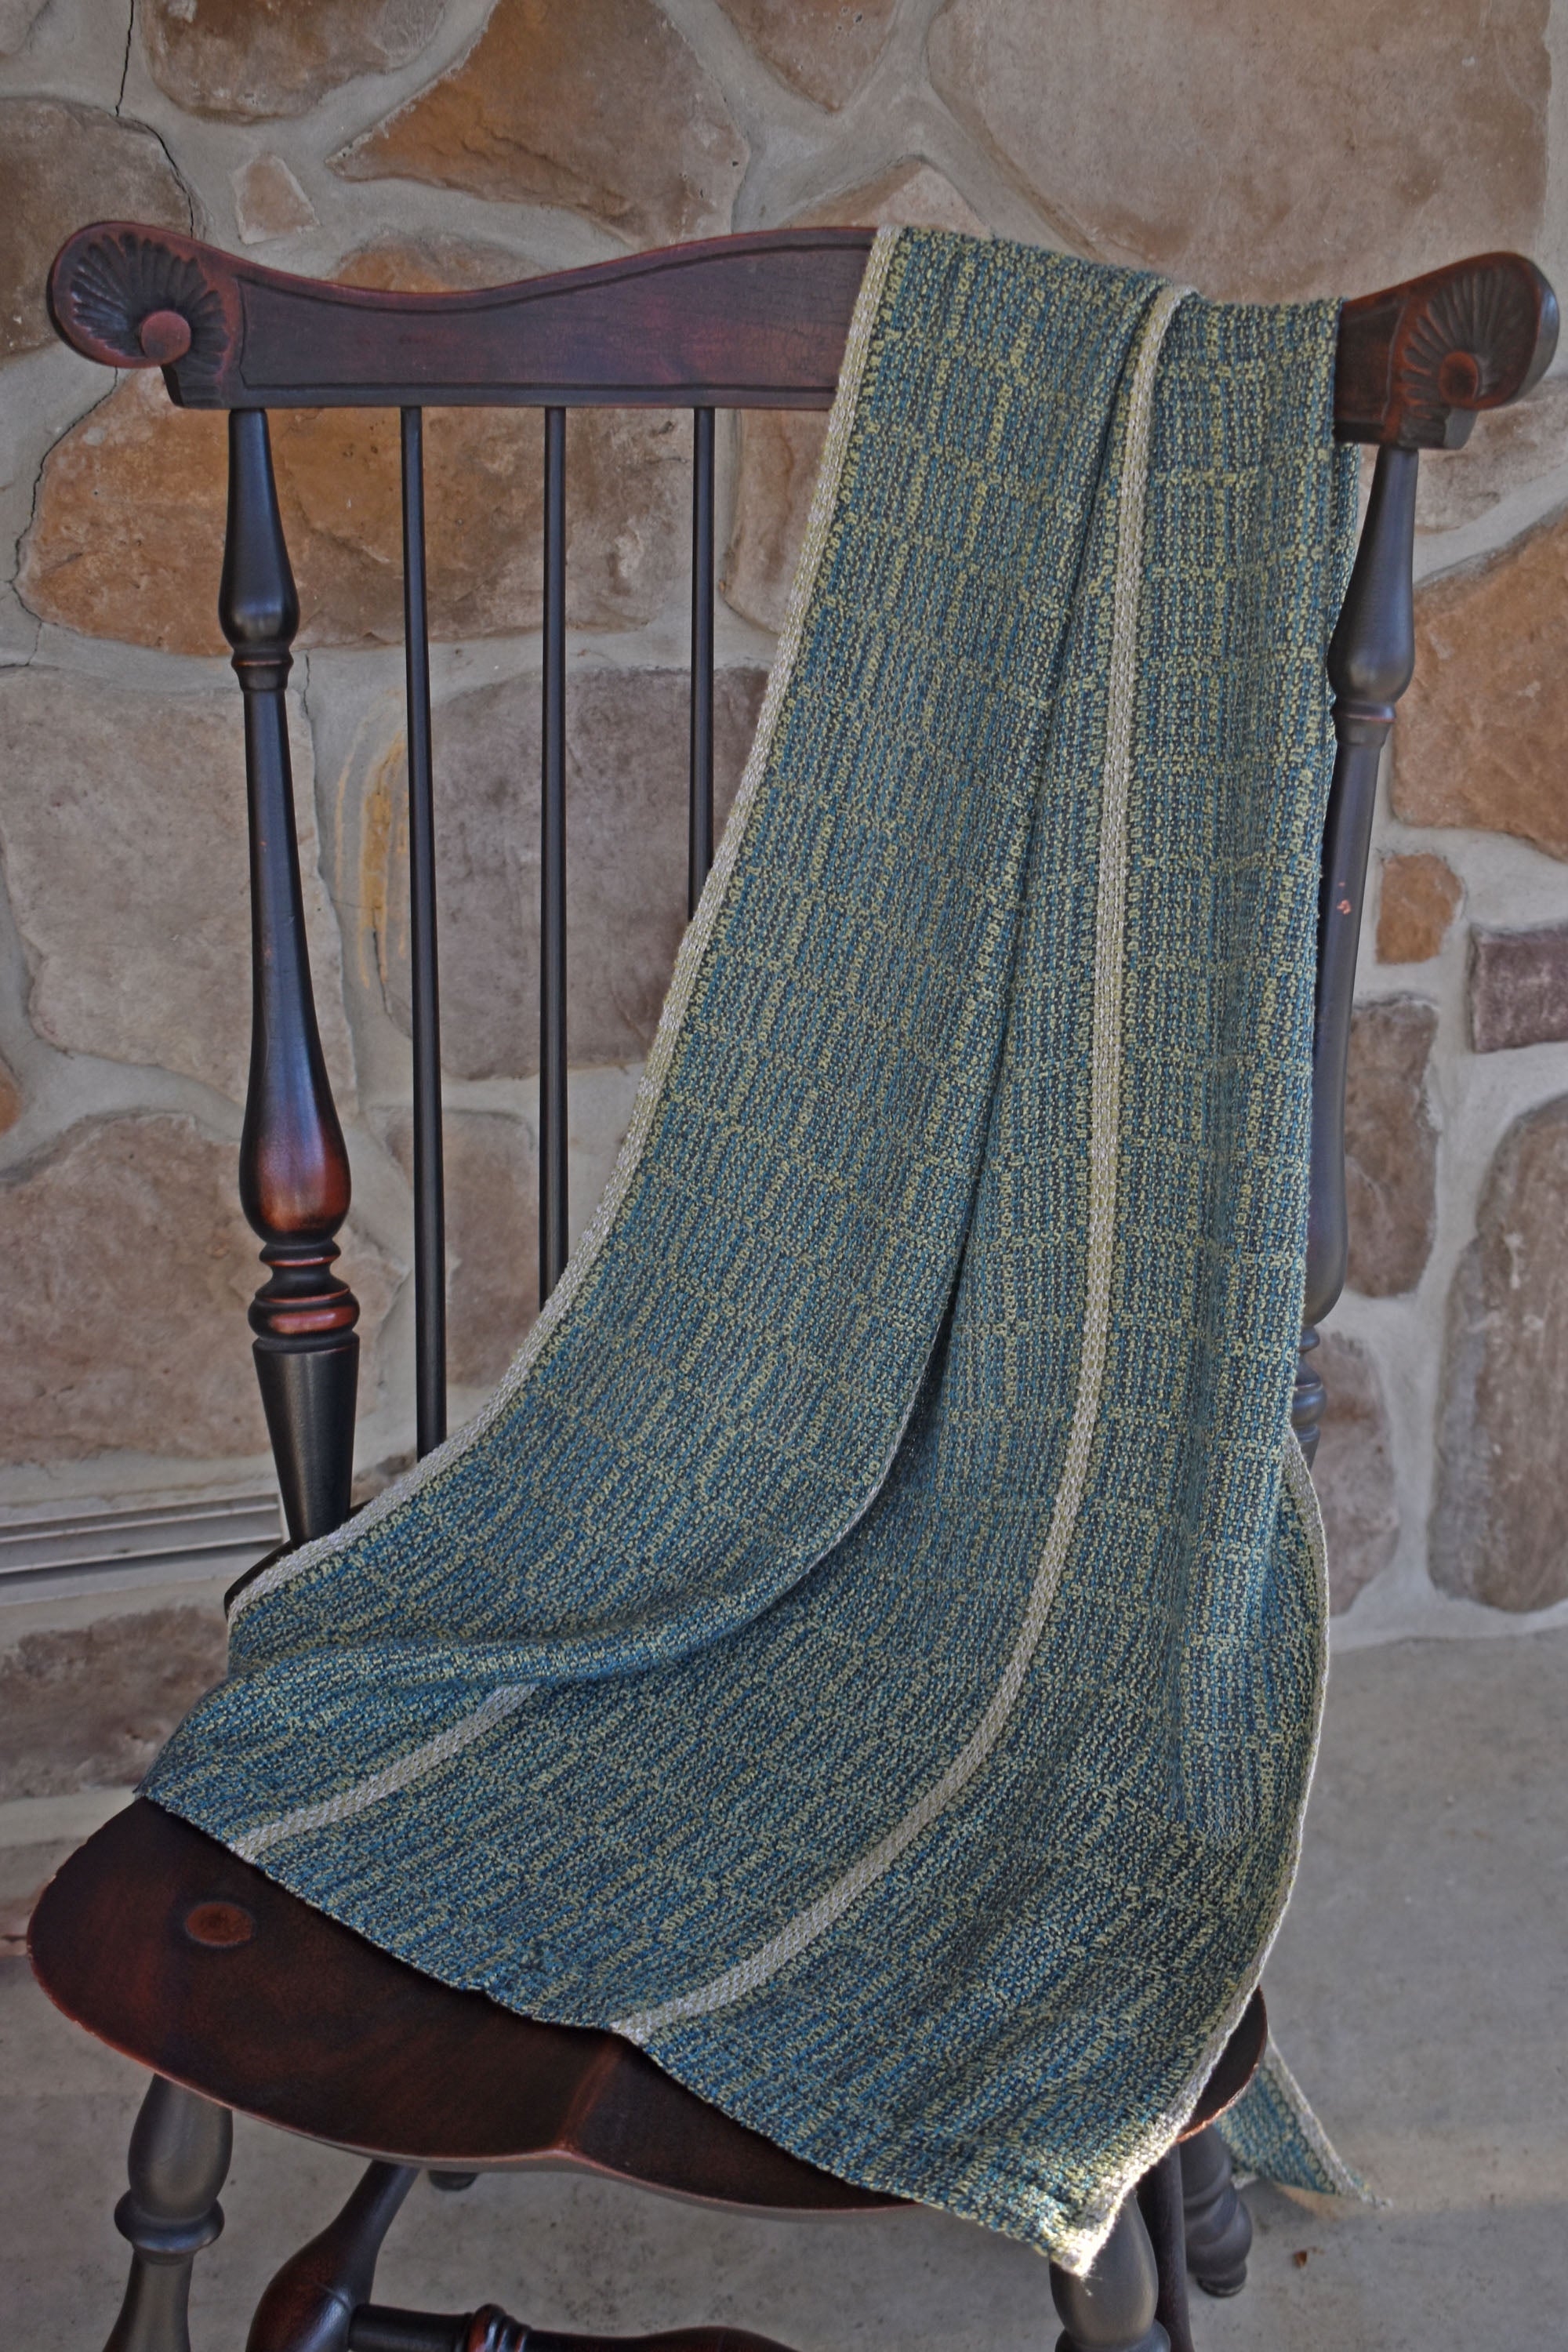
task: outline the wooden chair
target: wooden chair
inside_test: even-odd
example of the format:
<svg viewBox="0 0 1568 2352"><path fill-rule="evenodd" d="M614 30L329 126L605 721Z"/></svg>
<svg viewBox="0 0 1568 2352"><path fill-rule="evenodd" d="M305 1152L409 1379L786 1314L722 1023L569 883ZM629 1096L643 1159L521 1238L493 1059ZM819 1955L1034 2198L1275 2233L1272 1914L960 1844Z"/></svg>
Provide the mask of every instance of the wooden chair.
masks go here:
<svg viewBox="0 0 1568 2352"><path fill-rule="evenodd" d="M229 410L229 506L219 611L244 697L254 908L254 1044L238 1181L268 1276L250 1308L255 1357L292 1544L332 1528L349 1513L359 1307L333 1269L350 1174L319 1042L305 950L284 699L299 612L273 485L268 409L370 404L401 408L411 876L418 1449L445 1435L445 1314L437 933L421 433L425 404L488 404L543 409L544 525L540 1295L566 1261L565 415L574 405L689 406L695 421L689 899L693 906L711 858L715 410L829 405L871 232L837 228L736 236L494 289L431 296L377 293L288 278L162 231L109 223L82 230L57 257L48 289L56 328L73 348L112 367L160 366L177 404ZM152 2071L116 2222L135 2251L110 2352L184 2352L191 2262L218 2234L235 2108L372 2159L343 2211L279 2273L254 2316L253 2352L591 2352L608 2339L537 2332L489 2307L450 2317L391 2310L370 2301L378 2246L420 2168L451 2189L486 2170L562 2163L694 2199L767 2212L839 2213L890 2204L805 2164L705 2105L614 2034L540 2024L430 1979L313 1911L206 1836L137 1801L70 1858L37 1908L30 1944L37 1977L62 2011ZM1411 568L1417 452L1462 444L1476 411L1513 400L1543 373L1556 341L1555 299L1531 263L1493 254L1346 305L1334 401L1339 435L1379 447L1369 516L1329 661L1339 745L1323 848L1307 1312L1294 1420L1310 1457L1324 1397L1309 1359L1346 1265L1342 1116L1354 967L1378 759L1413 664ZM1088 2282L1051 2273L1068 2352L1186 2352L1186 2269L1215 2293L1241 2284L1250 2230L1212 2121L1257 2065L1265 2028L1257 1997L1219 2064L1186 2141L1140 2185ZM633 2341L648 2352L767 2352L759 2337L700 2327Z"/></svg>

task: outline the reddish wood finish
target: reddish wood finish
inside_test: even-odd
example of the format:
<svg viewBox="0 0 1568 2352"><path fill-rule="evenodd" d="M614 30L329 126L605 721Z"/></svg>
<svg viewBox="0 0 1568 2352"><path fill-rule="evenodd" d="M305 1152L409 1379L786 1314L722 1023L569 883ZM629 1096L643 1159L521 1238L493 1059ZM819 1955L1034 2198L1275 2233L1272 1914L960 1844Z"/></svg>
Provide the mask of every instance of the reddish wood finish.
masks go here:
<svg viewBox="0 0 1568 2352"><path fill-rule="evenodd" d="M49 276L50 310L60 335L85 355L119 368L163 364L171 397L187 406L537 404L828 406L872 233L870 229L775 230L663 249L500 288L426 296L363 289L288 277L166 231L105 222L81 230L64 246ZM1515 400L1542 374L1556 347L1557 301L1542 274L1519 255L1486 254L1344 304L1334 398L1341 437L1413 448L1459 446L1476 412Z"/></svg>
<svg viewBox="0 0 1568 2352"><path fill-rule="evenodd" d="M536 2022L423 1975L302 1903L200 1832L143 1800L114 1818L68 1860L37 1905L29 1937L34 1970L56 2005L102 2040L163 2076L285 2128L396 2163L467 2169L565 2163L690 2198L761 2210L820 2212L873 2209L897 2201L839 2180L723 2116L674 2082L632 2044L607 2032ZM1195 2132L1241 2092L1261 2053L1267 2021L1257 1997L1210 2082L1190 2128ZM203 1942L189 1923L218 1906L245 1913L255 1925L244 1941Z"/></svg>
<svg viewBox="0 0 1568 2352"><path fill-rule="evenodd" d="M1342 311L1335 388L1336 429L1340 437L1411 449L1459 447L1468 437L1476 413L1508 404L1528 392L1544 373L1555 351L1559 321L1555 293L1539 268L1518 254L1492 253L1464 260L1401 285L1347 302Z"/></svg>
<svg viewBox="0 0 1568 2352"><path fill-rule="evenodd" d="M163 362L144 339L155 318L175 310L190 324L190 348L165 368L172 398L190 406L498 404L829 405L872 231L861 228L764 232L665 249L497 289L415 296L319 283L269 270L165 232L115 222L83 229L64 247L49 277L51 313L63 338L89 356L120 368Z"/></svg>

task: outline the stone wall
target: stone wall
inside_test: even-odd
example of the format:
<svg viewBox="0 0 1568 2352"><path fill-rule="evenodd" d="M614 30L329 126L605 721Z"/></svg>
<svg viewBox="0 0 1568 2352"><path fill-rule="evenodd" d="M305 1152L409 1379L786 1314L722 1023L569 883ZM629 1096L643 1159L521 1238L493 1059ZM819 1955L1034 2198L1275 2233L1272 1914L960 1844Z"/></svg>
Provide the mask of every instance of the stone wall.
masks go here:
<svg viewBox="0 0 1568 2352"><path fill-rule="evenodd" d="M793 221L912 221L1006 234L1180 274L1213 294L1266 299L1363 289L1487 247L1522 247L1568 283L1567 0L1298 0L1271 11L1132 0L0 0L1 537L11 556L0 611L0 1509L244 1486L266 1475L242 1308L258 1276L232 1191L247 1025L244 829L237 698L214 618L224 495L221 420L171 409L156 375L116 381L54 343L41 300L47 261L69 229L106 215L166 222L287 269L384 287L479 286L679 238ZM1352 1284L1324 1348L1331 1405L1322 1459L1343 1633L1503 1628L1568 1598L1568 375L1422 471L1420 656L1380 819L1352 1087ZM533 1313L534 921L541 515L537 419L446 411L428 428L451 1188L453 1366L460 1410L497 1377ZM367 1310L361 1451L367 1475L406 1453L411 1427L406 944L395 427L390 415L294 413L276 424L280 493L305 613L292 702L310 933L326 1050L349 1130L356 1189L346 1266ZM585 1220L623 1127L679 932L682 875L688 435L683 418L584 414L570 423L574 1225ZM821 441L821 419L758 415L723 426L718 742L726 793L743 758ZM43 1693L63 1669L40 1633L17 1685Z"/></svg>

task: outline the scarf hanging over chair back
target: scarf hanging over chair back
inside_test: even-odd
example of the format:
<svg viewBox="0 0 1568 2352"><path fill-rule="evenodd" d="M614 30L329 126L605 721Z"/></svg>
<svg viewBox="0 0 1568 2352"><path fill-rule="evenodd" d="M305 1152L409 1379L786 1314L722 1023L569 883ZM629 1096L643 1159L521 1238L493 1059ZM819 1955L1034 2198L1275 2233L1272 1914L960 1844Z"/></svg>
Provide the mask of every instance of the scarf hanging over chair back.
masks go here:
<svg viewBox="0 0 1568 2352"><path fill-rule="evenodd" d="M175 1733L148 1793L417 1969L541 2018L617 2027L700 2095L813 2162L1088 2263L1128 2187L1172 2140L1253 1988L1289 1892L1321 1706L1325 1606L1321 1528L1287 1418L1302 1291L1318 850L1332 750L1323 658L1352 551L1355 457L1331 437L1336 305L1215 306L1149 277L1003 243L899 231L875 244L851 333L796 586L746 775L678 967L622 1157L598 1214L498 1394L479 1418L343 1528L276 1563L235 1606L230 1676Z"/></svg>

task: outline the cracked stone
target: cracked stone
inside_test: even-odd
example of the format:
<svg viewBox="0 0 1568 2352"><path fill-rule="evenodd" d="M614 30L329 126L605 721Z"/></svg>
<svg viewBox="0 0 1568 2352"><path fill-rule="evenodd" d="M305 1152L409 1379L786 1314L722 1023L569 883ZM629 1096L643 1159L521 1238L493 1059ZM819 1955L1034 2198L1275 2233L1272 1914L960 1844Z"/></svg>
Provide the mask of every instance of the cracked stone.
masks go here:
<svg viewBox="0 0 1568 2352"><path fill-rule="evenodd" d="M410 62L430 40L443 16L445 0L144 0L136 16L149 69L159 89L186 111L235 122L301 115L343 82L362 75L394 70Z"/></svg>
<svg viewBox="0 0 1568 2352"><path fill-rule="evenodd" d="M1361 1344L1336 1333L1323 1333L1313 1360L1324 1383L1327 1400L1313 1475L1324 1519L1331 1612L1342 1613L1394 1558L1399 1540L1400 1522L1394 1486L1389 1423L1382 1383L1373 1359Z"/></svg>
<svg viewBox="0 0 1568 2352"><path fill-rule="evenodd" d="M1431 853L1390 854L1382 860L1375 952L1380 963L1421 963L1437 956L1463 896L1463 886L1444 859Z"/></svg>
<svg viewBox="0 0 1568 2352"><path fill-rule="evenodd" d="M215 616L226 504L226 445L221 415L174 408L155 371L130 375L49 451L17 581L22 602L37 616L83 633L190 655L226 652ZM275 411L270 426L283 524L300 596L302 647L399 644L403 635L398 416L394 410ZM425 434L431 635L445 640L531 631L542 624L542 445L537 416L507 410L437 408L428 412ZM689 427L668 412L574 411L568 422L567 621L574 626L616 630L644 625L687 574L689 541Z"/></svg>
<svg viewBox="0 0 1568 2352"><path fill-rule="evenodd" d="M12 1073L4 1062L0 1062L0 1134L8 1131L20 1116L22 1108L21 1091Z"/></svg>
<svg viewBox="0 0 1568 2352"><path fill-rule="evenodd" d="M725 12L784 81L825 108L837 110L861 87L888 44L899 0L719 0Z"/></svg>
<svg viewBox="0 0 1568 2352"><path fill-rule="evenodd" d="M70 1131L48 1156L0 1180L0 1319L7 1342L0 1360L0 1459L47 1463L123 1450L157 1456L209 1459L262 1455L267 1443L244 1312L261 1278L255 1239L238 1207L234 1142L209 1139L185 1117L154 1114L86 1123ZM351 1227L343 1234L344 1267L364 1310L360 1329L373 1346L397 1275L384 1256Z"/></svg>
<svg viewBox="0 0 1568 2352"><path fill-rule="evenodd" d="M580 213L635 245L655 245L721 234L729 228L733 201L749 152L716 84L674 26L650 0L499 0L477 41L458 66L330 160L347 179L399 178L462 190L500 203L545 203Z"/></svg>
<svg viewBox="0 0 1568 2352"><path fill-rule="evenodd" d="M533 1139L523 1122L507 1115L447 1110L443 1119L444 1173L447 1258L447 1362L449 1377L456 1385L490 1388L503 1374L538 1312L537 1159ZM412 1115L400 1110L387 1121L385 1140L406 1178L413 1182Z"/></svg>
<svg viewBox="0 0 1568 2352"><path fill-rule="evenodd" d="M1425 1074L1438 1020L1436 1006L1412 999L1394 999L1359 1005L1353 1013L1346 1097L1345 1129L1350 1286L1367 1297L1396 1296L1415 1288L1429 1255L1436 1230L1436 1137L1426 1102Z"/></svg>
<svg viewBox="0 0 1568 2352"><path fill-rule="evenodd" d="M1516 1612L1543 1608L1568 1597L1568 1256L1562 1244L1568 1216L1568 1096L1530 1111L1508 1129L1486 1178L1474 1237L1460 1261L1450 1293L1438 1438L1437 1489L1430 1529L1431 1575L1442 1591Z"/></svg>
<svg viewBox="0 0 1568 2352"><path fill-rule="evenodd" d="M179 1071L242 1101L248 1063L250 1018L248 866L242 716L237 690L165 697L33 667L0 673L0 856L30 971L29 1014L37 1032L58 1048ZM319 1022L338 1099L353 1092L353 1058L343 1006L337 924L316 868L311 738L296 706L290 730L305 908Z"/></svg>
<svg viewBox="0 0 1568 2352"><path fill-rule="evenodd" d="M1484 1054L1542 1043L1568 1041L1568 925L1558 924L1523 931L1472 930L1468 985L1471 1039L1475 1053Z"/></svg>
<svg viewBox="0 0 1568 2352"><path fill-rule="evenodd" d="M122 1786L137 1781L195 1701L225 1676L227 1630L222 1609L215 1602L161 1608L106 1617L87 1625L28 1632L0 1654L0 1801L61 1795L85 1788Z"/></svg>
<svg viewBox="0 0 1568 2352"><path fill-rule="evenodd" d="M186 232L193 226L190 201L160 141L149 129L95 107L56 99L0 98L0 215L7 224L0 262L0 359L44 347L55 340L44 303L48 268L65 238L92 219L131 219Z"/></svg>
<svg viewBox="0 0 1568 2352"><path fill-rule="evenodd" d="M1272 299L1365 290L1487 248L1532 248L1545 200L1547 108L1552 72L1546 43L1547 0L1504 0L1482 12L1469 0L1395 0L1372 13L1356 0L1269 11L1152 6L1148 0L949 0L928 36L929 69L940 97L1079 247L1106 259L1148 265L1216 297Z"/></svg>
<svg viewBox="0 0 1568 2352"><path fill-rule="evenodd" d="M1559 859L1568 859L1568 787L1562 750L1568 734L1568 516L1559 516L1494 558L1426 586L1416 596L1416 657L1414 681L1401 706L1394 737L1393 808L1397 817L1415 825L1480 827L1518 836Z"/></svg>
<svg viewBox="0 0 1568 2352"><path fill-rule="evenodd" d="M567 707L569 1060L578 1066L640 1060L650 1043L685 922L689 681L684 671L583 671L569 681ZM437 708L433 722L437 857L440 895L443 1056L447 1070L460 1077L526 1076L538 1067L539 680L524 677L460 694ZM374 769L363 828L366 866L357 893L377 923L376 950L388 1006L405 1034L410 1026L405 836L395 816L406 791L400 742ZM715 679L715 805L721 822L744 765L765 680L760 669L720 669Z"/></svg>
<svg viewBox="0 0 1568 2352"><path fill-rule="evenodd" d="M289 164L277 154L262 153L251 156L231 174L237 226L241 242L251 245L319 226L317 212Z"/></svg>

